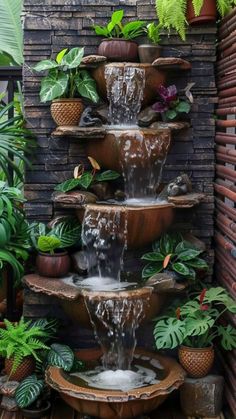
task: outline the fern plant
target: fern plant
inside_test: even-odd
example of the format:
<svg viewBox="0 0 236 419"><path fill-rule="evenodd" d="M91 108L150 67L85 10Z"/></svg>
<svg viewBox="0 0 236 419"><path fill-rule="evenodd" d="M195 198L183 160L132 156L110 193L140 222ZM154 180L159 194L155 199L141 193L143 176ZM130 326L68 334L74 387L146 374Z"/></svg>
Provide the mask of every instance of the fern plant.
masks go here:
<svg viewBox="0 0 236 419"><path fill-rule="evenodd" d="M25 357L32 356L36 361L41 362L39 351L48 349L45 343L48 337L48 333L43 329L45 328L35 325L30 321L25 321L22 317L18 324L13 324L5 319L4 322L7 329L0 329L0 355L7 359L12 359L13 363L11 371L11 375L15 372L22 362Z"/></svg>
<svg viewBox="0 0 236 419"><path fill-rule="evenodd" d="M222 314L228 311L234 314L236 313L236 304L234 301L222 287L211 287L213 288L203 290L200 295L193 299L188 301L182 306L173 308L172 313L161 317L157 322L154 329L154 336L157 349L173 349L183 344L186 346L194 348L201 348L210 346L214 341L218 337L222 346L225 350L231 350L236 348L236 330L233 326L225 324L222 318Z"/></svg>
<svg viewBox="0 0 236 419"><path fill-rule="evenodd" d="M187 4L188 0L156 0L156 10L160 25L162 27L168 30L173 29L178 33L182 40L186 40L186 28L188 23L186 17ZM216 0L216 4L218 12L221 17L225 16L236 4L236 0ZM195 15L199 16L203 5L205 0L191 0L193 5Z"/></svg>

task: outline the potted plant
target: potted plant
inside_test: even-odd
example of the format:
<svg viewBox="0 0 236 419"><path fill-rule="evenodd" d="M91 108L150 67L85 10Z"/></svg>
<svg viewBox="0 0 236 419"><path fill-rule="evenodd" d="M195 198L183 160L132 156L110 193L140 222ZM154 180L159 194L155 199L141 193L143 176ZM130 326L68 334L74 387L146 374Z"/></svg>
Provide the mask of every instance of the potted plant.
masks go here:
<svg viewBox="0 0 236 419"><path fill-rule="evenodd" d="M39 62L34 68L35 71L40 72L48 71L48 75L42 79L41 83L40 98L41 102L46 103L44 102L52 101L51 108L51 113L53 118L57 125L62 125L77 126L84 108L83 102L81 98L86 98L97 104L99 99L96 88L96 83L87 70L79 68L84 55L84 48L74 48L70 50L64 49L58 53L55 60L44 60Z"/></svg>
<svg viewBox="0 0 236 419"><path fill-rule="evenodd" d="M164 316L156 322L154 334L157 349L171 349L179 347L179 361L190 377L199 378L203 377L209 373L214 361L214 350L213 343L217 337L224 350L232 350L236 348L236 330L233 326L222 323L222 315L227 311L236 314L236 304L224 289L220 287L211 287L213 288L203 290L200 295L188 301L180 307L171 310L171 314Z"/></svg>
<svg viewBox="0 0 236 419"><path fill-rule="evenodd" d="M117 10L112 14L111 19L106 26L102 26L94 25L93 28L95 32L98 36L103 36L104 38L99 46L98 50L98 54L106 57L112 61L124 61L133 62L137 61L138 55L138 44L133 40L140 36L144 33L145 21L133 21L123 25L122 22L124 15L124 10Z"/></svg>
<svg viewBox="0 0 236 419"><path fill-rule="evenodd" d="M66 249L80 243L81 235L81 227L76 219L72 218L67 219L58 223L52 228L48 228L42 223L36 223L31 226L31 239L34 246L39 253L36 258L36 267L39 274L46 277L61 277L65 275L69 272L71 265L70 257Z"/></svg>
<svg viewBox="0 0 236 419"><path fill-rule="evenodd" d="M158 100L152 107L153 110L161 115L163 121L173 121L183 114L188 114L191 109L191 105L189 100L180 100L177 89L175 85L172 85L168 87L160 86L157 91L158 96Z"/></svg>
<svg viewBox="0 0 236 419"><path fill-rule="evenodd" d="M32 374L35 368L35 361L41 362L39 355L39 351L49 348L45 345L45 341L48 337L48 333L43 328L21 318L20 323L13 324L5 319L4 322L6 329L0 329L0 355L5 358L5 371L11 381L20 381L29 375Z"/></svg>
<svg viewBox="0 0 236 419"><path fill-rule="evenodd" d="M225 16L235 4L235 0L181 0L183 1L175 0L156 0L156 9L158 18L161 26L169 31L172 28L178 33L182 40L185 40L186 36L186 30L187 22L192 23L215 21L217 16L217 9L221 17Z"/></svg>
<svg viewBox="0 0 236 419"><path fill-rule="evenodd" d="M69 372L74 371L81 371L84 367L84 363L76 359L72 350L67 345L53 344L47 353L45 361L41 370L38 375L35 374L28 377L20 383L16 390L15 397L17 405L22 411L24 418L38 419L47 416L51 408L50 397L50 391L44 380L45 369L44 367L51 365L61 368L65 371Z"/></svg>
<svg viewBox="0 0 236 419"><path fill-rule="evenodd" d="M147 253L142 256L142 260L149 262L143 269L142 274L143 279L146 280L155 275L162 272L170 272L179 279L185 280L188 279L195 280L198 272L207 270L208 266L205 260L199 257L204 252L198 249L195 245L183 239L182 235L178 233L173 233L171 234L165 234L156 242L152 245L152 252Z"/></svg>
<svg viewBox="0 0 236 419"><path fill-rule="evenodd" d="M161 52L162 48L159 44L160 40L160 32L161 28L159 24L155 24L154 21L146 26L145 30L149 43L147 44L143 44L139 45L138 49L139 57L141 63L152 63L158 58L161 56Z"/></svg>

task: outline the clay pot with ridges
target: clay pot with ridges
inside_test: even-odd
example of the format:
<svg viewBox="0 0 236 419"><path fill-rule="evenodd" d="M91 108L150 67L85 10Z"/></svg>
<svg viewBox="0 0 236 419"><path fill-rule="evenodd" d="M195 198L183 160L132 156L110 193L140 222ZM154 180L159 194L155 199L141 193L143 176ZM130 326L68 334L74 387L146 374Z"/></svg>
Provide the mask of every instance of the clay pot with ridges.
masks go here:
<svg viewBox="0 0 236 419"><path fill-rule="evenodd" d="M216 1L217 0L205 0L203 1L203 5L199 16L195 16L192 0L188 0L187 7L187 21L191 24L199 24L208 22L212 22L216 21L217 14Z"/></svg>
<svg viewBox="0 0 236 419"><path fill-rule="evenodd" d="M71 265L71 260L67 252L56 253L52 255L44 253L39 252L36 259L36 266L38 273L42 276L54 278L59 277L61 277L65 275L69 272Z"/></svg>
<svg viewBox="0 0 236 419"><path fill-rule="evenodd" d="M213 365L214 361L214 350L213 346L208 347L204 348L192 348L184 346L180 346L178 353L179 357L179 361L182 366L187 372L189 377L196 378L201 378L206 376L210 371Z"/></svg>
<svg viewBox="0 0 236 419"><path fill-rule="evenodd" d="M133 62L137 61L138 57L138 46L136 42L134 41L116 38L112 38L110 39L106 39L102 40L101 44L99 45L98 52L99 55L107 57L108 60L120 62L121 61L126 61Z"/></svg>
<svg viewBox="0 0 236 419"><path fill-rule="evenodd" d="M82 100L78 98L74 99L57 99L53 101L52 100L51 109L51 113L52 117L57 125L60 126L78 126L84 107Z"/></svg>
<svg viewBox="0 0 236 419"><path fill-rule="evenodd" d="M18 382L23 380L27 377L31 375L35 370L35 366L36 366L34 358L32 356L28 356L23 359L23 360L19 366L17 367L16 371L11 374L12 369L13 365L13 358L5 359L5 370L7 377L8 375L11 381L18 381Z"/></svg>

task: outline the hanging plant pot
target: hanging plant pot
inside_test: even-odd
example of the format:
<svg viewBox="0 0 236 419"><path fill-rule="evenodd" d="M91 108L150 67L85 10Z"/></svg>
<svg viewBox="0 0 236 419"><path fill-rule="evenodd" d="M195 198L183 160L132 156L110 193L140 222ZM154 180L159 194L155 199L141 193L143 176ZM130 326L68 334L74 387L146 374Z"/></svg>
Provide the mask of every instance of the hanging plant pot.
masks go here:
<svg viewBox="0 0 236 419"><path fill-rule="evenodd" d="M200 378L204 377L208 374L212 367L214 362L214 350L213 346L205 348L192 348L184 346L180 346L178 353L179 357L179 361L182 366L188 373L189 377L196 378Z"/></svg>
<svg viewBox="0 0 236 419"><path fill-rule="evenodd" d="M107 57L107 59L111 61L124 62L137 62L138 58L138 45L136 42L128 40L116 38L112 38L110 39L104 39L99 46L98 50L98 54Z"/></svg>
<svg viewBox="0 0 236 419"><path fill-rule="evenodd" d="M38 273L42 276L55 278L56 277L61 277L65 275L69 272L71 265L71 261L69 256L67 252L56 253L52 255L51 254L43 253L39 252L36 259L36 266Z"/></svg>
<svg viewBox="0 0 236 419"><path fill-rule="evenodd" d="M141 44L143 45L139 45L138 49L139 57L141 63L148 63L152 64L156 59L161 57L161 54L162 48L160 45L150 44Z"/></svg>
<svg viewBox="0 0 236 419"><path fill-rule="evenodd" d="M15 372L11 374L12 369L13 365L13 358L5 359L5 371L7 376L9 376L10 380L13 381L19 381L19 382L23 380L27 377L31 375L35 370L35 361L33 357L32 356L28 356L23 359L21 363L17 368Z"/></svg>
<svg viewBox="0 0 236 419"><path fill-rule="evenodd" d="M52 101L51 108L51 114L53 119L58 126L78 126L80 121L81 116L84 109L84 106L82 100L78 98L79 99L57 99Z"/></svg>
<svg viewBox="0 0 236 419"><path fill-rule="evenodd" d="M192 0L188 0L187 7L187 20L189 24L196 24L201 23L212 22L216 21L217 15L216 0L203 0L203 5L199 16L195 16Z"/></svg>

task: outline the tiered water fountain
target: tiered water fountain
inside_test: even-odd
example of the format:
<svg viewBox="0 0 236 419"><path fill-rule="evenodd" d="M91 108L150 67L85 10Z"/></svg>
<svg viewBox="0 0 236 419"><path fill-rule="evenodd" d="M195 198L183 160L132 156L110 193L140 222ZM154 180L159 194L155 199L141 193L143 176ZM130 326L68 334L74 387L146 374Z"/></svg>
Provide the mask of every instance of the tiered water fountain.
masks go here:
<svg viewBox="0 0 236 419"><path fill-rule="evenodd" d="M148 103L148 97L154 93L149 87L150 73L154 84L158 81L159 85L164 82L164 73L160 73L158 78L155 67L136 64L115 64L101 65L93 72L104 98L107 94L110 105L109 111L110 125L106 127L105 138L90 140L86 143L87 153L98 161L102 167L119 171L123 175L125 188L125 200L121 202L99 202L82 206L76 210L82 225L82 239L87 260L88 278L41 279L35 275L26 277L25 282L32 290L58 296L66 312L80 324L93 325L97 341L101 347L101 352L95 351L85 373L69 374L51 366L47 372L47 383L60 392L62 398L81 413L105 419L132 418L146 413L156 408L173 390L178 388L184 381L184 373L176 361L144 350L136 350L136 341L135 332L141 323L158 313L162 300L162 294L158 292L158 284L147 283L143 288L137 281L127 282L122 274L124 252L151 244L155 240L171 225L173 219L174 205L158 197L157 192L164 164L171 145L171 130L168 124L159 128L138 128L137 118L142 102Z"/></svg>

